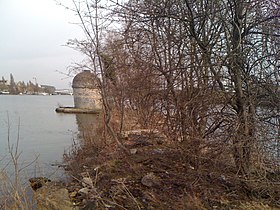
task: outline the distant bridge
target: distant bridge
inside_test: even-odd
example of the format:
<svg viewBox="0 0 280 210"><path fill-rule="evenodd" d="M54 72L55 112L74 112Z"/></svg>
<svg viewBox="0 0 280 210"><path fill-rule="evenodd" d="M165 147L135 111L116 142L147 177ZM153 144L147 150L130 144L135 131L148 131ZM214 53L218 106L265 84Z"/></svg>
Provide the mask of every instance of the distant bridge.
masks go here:
<svg viewBox="0 0 280 210"><path fill-rule="evenodd" d="M55 89L55 94L58 95L73 95L73 94L72 90L66 89L57 89L56 91Z"/></svg>

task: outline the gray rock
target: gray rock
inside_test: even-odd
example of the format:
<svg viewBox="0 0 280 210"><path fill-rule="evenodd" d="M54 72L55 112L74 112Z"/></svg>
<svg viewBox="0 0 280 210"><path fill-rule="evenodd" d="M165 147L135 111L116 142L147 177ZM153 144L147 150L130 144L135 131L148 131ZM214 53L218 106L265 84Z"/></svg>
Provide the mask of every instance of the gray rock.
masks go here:
<svg viewBox="0 0 280 210"><path fill-rule="evenodd" d="M145 186L150 187L159 186L160 184L160 178L158 177L153 173L148 173L148 174L144 176L141 180L141 183Z"/></svg>
<svg viewBox="0 0 280 210"><path fill-rule="evenodd" d="M137 149L130 149L130 154L136 154L137 153Z"/></svg>
<svg viewBox="0 0 280 210"><path fill-rule="evenodd" d="M164 154L164 150L157 148L155 149L153 149L152 152L154 154Z"/></svg>
<svg viewBox="0 0 280 210"><path fill-rule="evenodd" d="M78 191L79 193L87 195L88 194L90 190L89 189L85 187L86 188L82 188Z"/></svg>
<svg viewBox="0 0 280 210"><path fill-rule="evenodd" d="M89 177L83 177L82 182L83 187L89 187L93 188L93 182L91 178Z"/></svg>

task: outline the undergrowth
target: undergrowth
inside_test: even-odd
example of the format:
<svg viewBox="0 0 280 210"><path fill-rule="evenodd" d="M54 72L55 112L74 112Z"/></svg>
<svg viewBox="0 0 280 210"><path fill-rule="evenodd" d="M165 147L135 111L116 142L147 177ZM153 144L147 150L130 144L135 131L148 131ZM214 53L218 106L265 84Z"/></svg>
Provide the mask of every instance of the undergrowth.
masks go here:
<svg viewBox="0 0 280 210"><path fill-rule="evenodd" d="M175 142L163 135L157 136L152 132L120 138L125 146L131 151L130 155L124 154L109 136L104 133L102 121L97 128L95 137L89 141L84 139L82 145L74 147L71 153L63 155L68 166L67 170L74 180L67 185L70 193L81 187L81 181L85 172L94 181L94 190L87 196L86 201L76 201L80 207L93 207L99 209L276 209L280 208L280 169L272 165L265 169L259 161L248 177L240 176L233 163L235 163L228 154L230 148L208 148L198 156L181 142ZM118 122L114 121L113 125L117 126ZM125 129L130 130L127 124ZM200 164L195 164L195 159ZM135 125L129 127L135 129Z"/></svg>

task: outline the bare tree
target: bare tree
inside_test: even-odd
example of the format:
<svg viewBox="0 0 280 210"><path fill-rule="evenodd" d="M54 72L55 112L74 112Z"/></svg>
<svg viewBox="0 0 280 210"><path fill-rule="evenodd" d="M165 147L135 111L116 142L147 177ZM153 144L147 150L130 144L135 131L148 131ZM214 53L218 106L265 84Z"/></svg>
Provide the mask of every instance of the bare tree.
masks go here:
<svg viewBox="0 0 280 210"><path fill-rule="evenodd" d="M143 67L149 66L160 82L161 98L153 104L149 104L153 107L160 105L160 109L165 117L165 125L175 138L184 140L198 156L202 142L209 141L208 136L214 133L223 133L227 143L232 145L232 152L237 170L245 176L250 173L252 157L252 148L260 143L259 134L256 130L261 123L257 110L259 106L259 93L268 85L259 84L265 77L271 87L278 87L279 75L279 49L274 48L279 42L279 34L277 28L279 16L279 5L274 1L248 1L242 0L228 1L224 0L216 1L196 1L192 0L178 1L144 1L130 1L117 11L124 21L124 27L123 36L125 40L125 45L134 62ZM141 71L151 75L143 68L134 68L134 72Z"/></svg>
<svg viewBox="0 0 280 210"><path fill-rule="evenodd" d="M250 174L252 167L253 154L256 147L266 152L264 145L279 141L279 135L275 138L268 138L257 129L263 127L279 132L279 46L279 4L275 1L221 0L215 1L199 0L162 0L158 1L148 0L130 1L121 4L117 1L110 1L110 16L103 17L99 10L105 8L100 6L99 1L73 1L75 6L74 10L78 15L87 39L83 41L78 41L74 43L80 50L88 56L90 62L86 67L101 75L100 85L105 113L105 118L107 129L122 148L122 146L110 124L112 104L110 98L114 99L114 105L121 109L121 120L120 131L122 130L125 113L128 109L136 111L139 124L143 127L155 126L155 119L162 119L157 121L156 126L164 131L168 136L176 141L181 142L194 165L199 168L202 153L207 151L221 157L221 151L230 161L232 156L237 172L245 176ZM107 40L101 38L105 24L116 19L122 21L115 33L110 32ZM264 108L264 101L269 104L269 108Z"/></svg>
<svg viewBox="0 0 280 210"><path fill-rule="evenodd" d="M109 133L124 152L128 153L128 150L124 147L116 133L110 123L111 119L111 105L109 101L108 88L109 79L106 73L106 64L104 61L104 56L102 51L102 47L103 29L109 26L105 16L102 12L103 8L99 0L85 1L79 1L73 0L72 2L74 6L71 10L78 16L80 21L80 25L85 35L86 39L81 41L82 40L71 40L68 44L77 49L86 55L88 59L87 63L79 67L88 69L92 71L99 76L99 86L102 98L103 105L104 111L104 119L106 127Z"/></svg>

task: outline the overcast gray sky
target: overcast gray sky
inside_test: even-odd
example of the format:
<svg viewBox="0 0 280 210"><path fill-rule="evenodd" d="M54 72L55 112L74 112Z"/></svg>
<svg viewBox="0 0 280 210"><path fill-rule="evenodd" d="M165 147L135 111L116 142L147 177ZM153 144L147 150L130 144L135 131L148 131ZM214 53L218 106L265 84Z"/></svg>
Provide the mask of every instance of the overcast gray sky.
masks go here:
<svg viewBox="0 0 280 210"><path fill-rule="evenodd" d="M65 76L56 71L67 72L66 68L74 62L78 62L82 59L82 55L70 48L63 46L68 39L79 38L83 35L81 29L76 25L71 23L77 22L72 13L57 5L54 0L0 0L0 79L3 75L8 80L11 72L13 74L15 81L24 81L26 82L30 80L34 83L36 77L39 84L47 84L56 86L58 88L69 88L69 84L72 79L70 78L66 79Z"/></svg>

